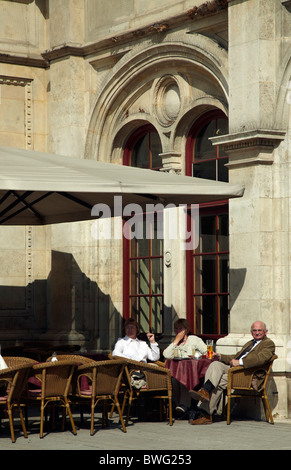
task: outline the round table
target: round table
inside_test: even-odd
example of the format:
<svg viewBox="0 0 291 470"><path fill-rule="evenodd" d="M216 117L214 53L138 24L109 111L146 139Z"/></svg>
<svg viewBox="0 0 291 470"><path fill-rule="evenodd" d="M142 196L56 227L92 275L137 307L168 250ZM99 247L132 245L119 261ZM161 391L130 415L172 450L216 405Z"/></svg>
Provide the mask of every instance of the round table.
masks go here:
<svg viewBox="0 0 291 470"><path fill-rule="evenodd" d="M216 359L199 358L199 359L191 357L187 358L177 359L167 359L165 365L171 372L172 377L173 377L188 388L188 390L193 390L196 386L200 384L202 378L204 378L206 371L211 363Z"/></svg>

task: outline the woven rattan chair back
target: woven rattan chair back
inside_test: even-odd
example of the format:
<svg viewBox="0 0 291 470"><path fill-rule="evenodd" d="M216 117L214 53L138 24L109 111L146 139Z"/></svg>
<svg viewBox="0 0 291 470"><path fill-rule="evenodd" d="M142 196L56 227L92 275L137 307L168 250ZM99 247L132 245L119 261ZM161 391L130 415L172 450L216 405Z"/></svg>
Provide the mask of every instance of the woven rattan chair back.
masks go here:
<svg viewBox="0 0 291 470"><path fill-rule="evenodd" d="M127 399L128 401L128 407L126 423L127 426L130 413L131 404L134 399L138 399L139 397L148 395L152 400L152 398L161 400L161 404L166 400L169 423L171 425L173 424L172 413L172 387L171 374L170 370L155 364L148 363L125 359L126 365L127 383L128 391L125 393L122 408L123 413ZM131 384L131 374L137 370L141 371L145 374L146 380L146 385L140 389L134 389ZM160 407L160 417L162 413L162 407Z"/></svg>
<svg viewBox="0 0 291 470"><path fill-rule="evenodd" d="M76 354L59 354L57 355L57 359L58 361L71 360L76 361L79 365L86 364L94 362L97 362L88 357L82 355ZM46 359L46 362L51 362L53 357L54 356L51 356Z"/></svg>
<svg viewBox="0 0 291 470"><path fill-rule="evenodd" d="M123 431L126 432L126 429L124 423L118 398L121 382L125 366L124 361L118 361L107 360L103 361L94 361L89 364L85 364L78 367L78 393L80 397L91 400L91 423L90 434L93 435L94 431L94 419L95 407L101 400L104 404L102 416L103 425L107 420L107 404L109 400L116 406ZM81 385L81 381L82 377L86 377L91 387L86 390L82 390Z"/></svg>
<svg viewBox="0 0 291 470"><path fill-rule="evenodd" d="M261 366L250 368L244 368L240 366L230 368L228 372L227 395L227 424L230 424L231 404L231 400L234 398L246 398L252 396L261 398L264 408L266 420L274 424L274 422L267 394L267 385L272 368L273 362L277 359L277 355L273 355L270 361ZM262 377L258 390L256 386L256 381L258 376Z"/></svg>
<svg viewBox="0 0 291 470"><path fill-rule="evenodd" d="M12 367L23 364L32 365L38 361L36 361L30 358L25 357L9 356L4 356L3 358L8 367Z"/></svg>
<svg viewBox="0 0 291 470"><path fill-rule="evenodd" d="M58 354L57 357L57 361L76 361L77 365L90 364L97 362L93 360L92 359L82 355L76 354ZM69 388L68 394L75 397L78 395L77 392L77 374L73 374ZM53 356L49 356L51 357L47 358L46 362L51 362L53 358Z"/></svg>
<svg viewBox="0 0 291 470"><path fill-rule="evenodd" d="M68 394L74 371L78 365L77 361L67 360L63 361L48 362L42 363L37 363L33 365L34 376L41 382L41 389L39 394L34 393L32 397L30 397L30 404L32 404L32 400L41 402L40 434L41 439L43 435L44 409L48 404L53 402L62 403L68 413L73 431L77 435L68 399ZM63 421L63 429L64 427L64 419Z"/></svg>
<svg viewBox="0 0 291 470"><path fill-rule="evenodd" d="M61 396L67 396L69 388L72 378L74 371L78 364L72 360L66 360L62 361L49 362L41 363L37 363L33 365L34 374L41 382L41 396L47 398Z"/></svg>
<svg viewBox="0 0 291 470"><path fill-rule="evenodd" d="M26 385L27 380L29 373L31 369L31 365L24 363L12 366L5 369L0 370L0 384L5 384L6 388L6 395L2 396L1 395L0 404L6 407L8 413L11 437L12 442L15 442L15 438L13 418L13 409L16 408L18 409L21 421L22 428L24 436L27 438L27 433L22 411L21 404L21 400L23 396L23 391Z"/></svg>

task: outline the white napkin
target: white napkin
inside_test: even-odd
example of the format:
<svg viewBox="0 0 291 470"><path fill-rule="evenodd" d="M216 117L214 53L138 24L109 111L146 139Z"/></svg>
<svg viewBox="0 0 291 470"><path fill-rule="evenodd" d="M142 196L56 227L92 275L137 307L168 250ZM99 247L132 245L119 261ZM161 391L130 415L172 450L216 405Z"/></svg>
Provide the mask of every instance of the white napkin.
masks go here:
<svg viewBox="0 0 291 470"><path fill-rule="evenodd" d="M0 356L0 370L8 368L8 367L3 358L1 354Z"/></svg>

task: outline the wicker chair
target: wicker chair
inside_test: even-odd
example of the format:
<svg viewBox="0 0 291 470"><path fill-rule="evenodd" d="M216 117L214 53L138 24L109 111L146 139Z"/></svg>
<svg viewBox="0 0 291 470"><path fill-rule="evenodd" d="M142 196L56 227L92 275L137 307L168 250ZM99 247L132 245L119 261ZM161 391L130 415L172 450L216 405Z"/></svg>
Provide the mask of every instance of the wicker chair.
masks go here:
<svg viewBox="0 0 291 470"><path fill-rule="evenodd" d="M19 365L26 364L31 366L31 369L28 375L28 377L23 390L23 394L25 397L27 396L28 384L30 377L34 377L33 376L32 366L37 363L37 361L33 359L25 357L19 356L21 357L15 356L4 356L4 358L3 358L6 363L8 367L14 367ZM27 410L25 407L26 425L28 424L27 415Z"/></svg>
<svg viewBox="0 0 291 470"><path fill-rule="evenodd" d="M253 396L261 398L263 403L266 419L269 422L274 423L266 390L267 383L269 378L273 363L278 356L274 355L269 362L262 366L247 369L240 366L230 368L228 372L228 380L226 393L227 395L227 424L230 424L230 420L231 400L238 397L243 398ZM254 381L258 375L264 378L257 391Z"/></svg>
<svg viewBox="0 0 291 470"><path fill-rule="evenodd" d="M21 406L22 404L23 391L27 381L28 375L31 369L31 365L26 363L16 364L8 367L8 368L0 370L0 384L3 385L4 384L6 388L6 394L0 397L0 405L5 407L8 411L11 439L14 444L15 438L13 418L13 412L14 408L17 408L19 412L23 433L25 438L27 438L27 433Z"/></svg>
<svg viewBox="0 0 291 470"><path fill-rule="evenodd" d="M97 362L88 357L77 354L57 354L57 359L58 361L71 360L76 361L78 365L79 366L87 364L91 364ZM76 399L78 395L77 390L77 369L76 369L73 375L70 386L69 390L69 394L72 398ZM53 356L49 356L51 357L47 358L46 362L50 362L52 360Z"/></svg>
<svg viewBox="0 0 291 470"><path fill-rule="evenodd" d="M127 426L129 418L131 405L133 400L149 395L151 399L161 399L161 406L163 400L167 400L168 410L169 424L173 425L172 414L172 386L170 370L159 366L158 365L126 359L124 359L126 366L125 371L127 375L127 389L125 393L122 408L122 412L123 414L127 399L128 401L128 405L126 423ZM146 377L146 384L144 388L137 389L131 386L131 374L136 370L142 371Z"/></svg>
<svg viewBox="0 0 291 470"><path fill-rule="evenodd" d="M66 412L68 412L73 432L73 434L77 434L69 403L68 397L69 389L74 372L78 365L77 361L71 360L64 360L62 361L40 363L33 364L34 377L40 381L40 389L31 390L28 392L27 403L28 406L36 405L40 405L40 409L41 413L40 418L40 438L43 438L44 413L46 406L53 403L63 406ZM63 428L64 430L65 418L65 414L63 414Z"/></svg>
<svg viewBox="0 0 291 470"><path fill-rule="evenodd" d="M82 355L76 354L57 354L57 360L60 361L67 360L71 360L75 361L80 365L82 365L88 363L97 362L88 357ZM51 356L46 359L46 362L50 362L52 360L53 356Z"/></svg>
<svg viewBox="0 0 291 470"><path fill-rule="evenodd" d="M94 420L95 406L101 401L103 404L102 421L103 427L107 422L107 407L108 401L112 402L117 408L123 431L126 432L126 428L124 423L118 398L121 382L125 366L124 361L117 361L108 360L104 361L91 361L91 364L86 364L79 366L77 372L78 397L84 401L90 400L91 404L91 420L90 435L92 436L94 432ZM88 381L88 387L84 390L81 385L82 378L85 377Z"/></svg>
<svg viewBox="0 0 291 470"><path fill-rule="evenodd" d="M8 367L12 367L23 364L31 365L31 366L37 362L37 361L34 360L29 358L24 357L12 356L4 356L3 358L6 363Z"/></svg>
<svg viewBox="0 0 291 470"><path fill-rule="evenodd" d="M166 361L154 361L152 362L148 362L151 363L155 364L161 367L165 367L165 365ZM121 359L121 357L117 356L113 356L111 351L108 355L108 359L114 360L119 359Z"/></svg>

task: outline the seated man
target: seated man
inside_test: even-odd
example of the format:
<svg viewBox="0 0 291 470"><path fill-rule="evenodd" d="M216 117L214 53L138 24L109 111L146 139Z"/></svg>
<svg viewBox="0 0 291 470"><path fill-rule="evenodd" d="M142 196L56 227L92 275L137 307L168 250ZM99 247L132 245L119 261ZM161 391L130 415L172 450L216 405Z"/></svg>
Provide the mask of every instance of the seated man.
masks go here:
<svg viewBox="0 0 291 470"><path fill-rule="evenodd" d="M160 357L160 350L158 344L155 340L155 336L153 333L147 332L147 337L149 341L149 345L144 341L137 338L140 332L140 327L136 320L132 318L128 318L124 323L123 332L123 337L118 339L115 345L114 349L112 353L112 357L122 357L139 361L143 362L152 361L158 361Z"/></svg>
<svg viewBox="0 0 291 470"><path fill-rule="evenodd" d="M241 350L236 355L227 355L214 353L220 360L212 362L206 372L204 384L198 392L190 391L192 398L199 400L198 408L201 412L201 416L195 419L189 420L189 423L195 425L212 423L212 415L216 410L223 391L227 387L228 369L240 365L246 368L250 368L262 365L270 361L275 352L275 345L272 340L266 336L268 331L265 324L260 321L255 321L251 328L251 332L253 339L245 344Z"/></svg>

